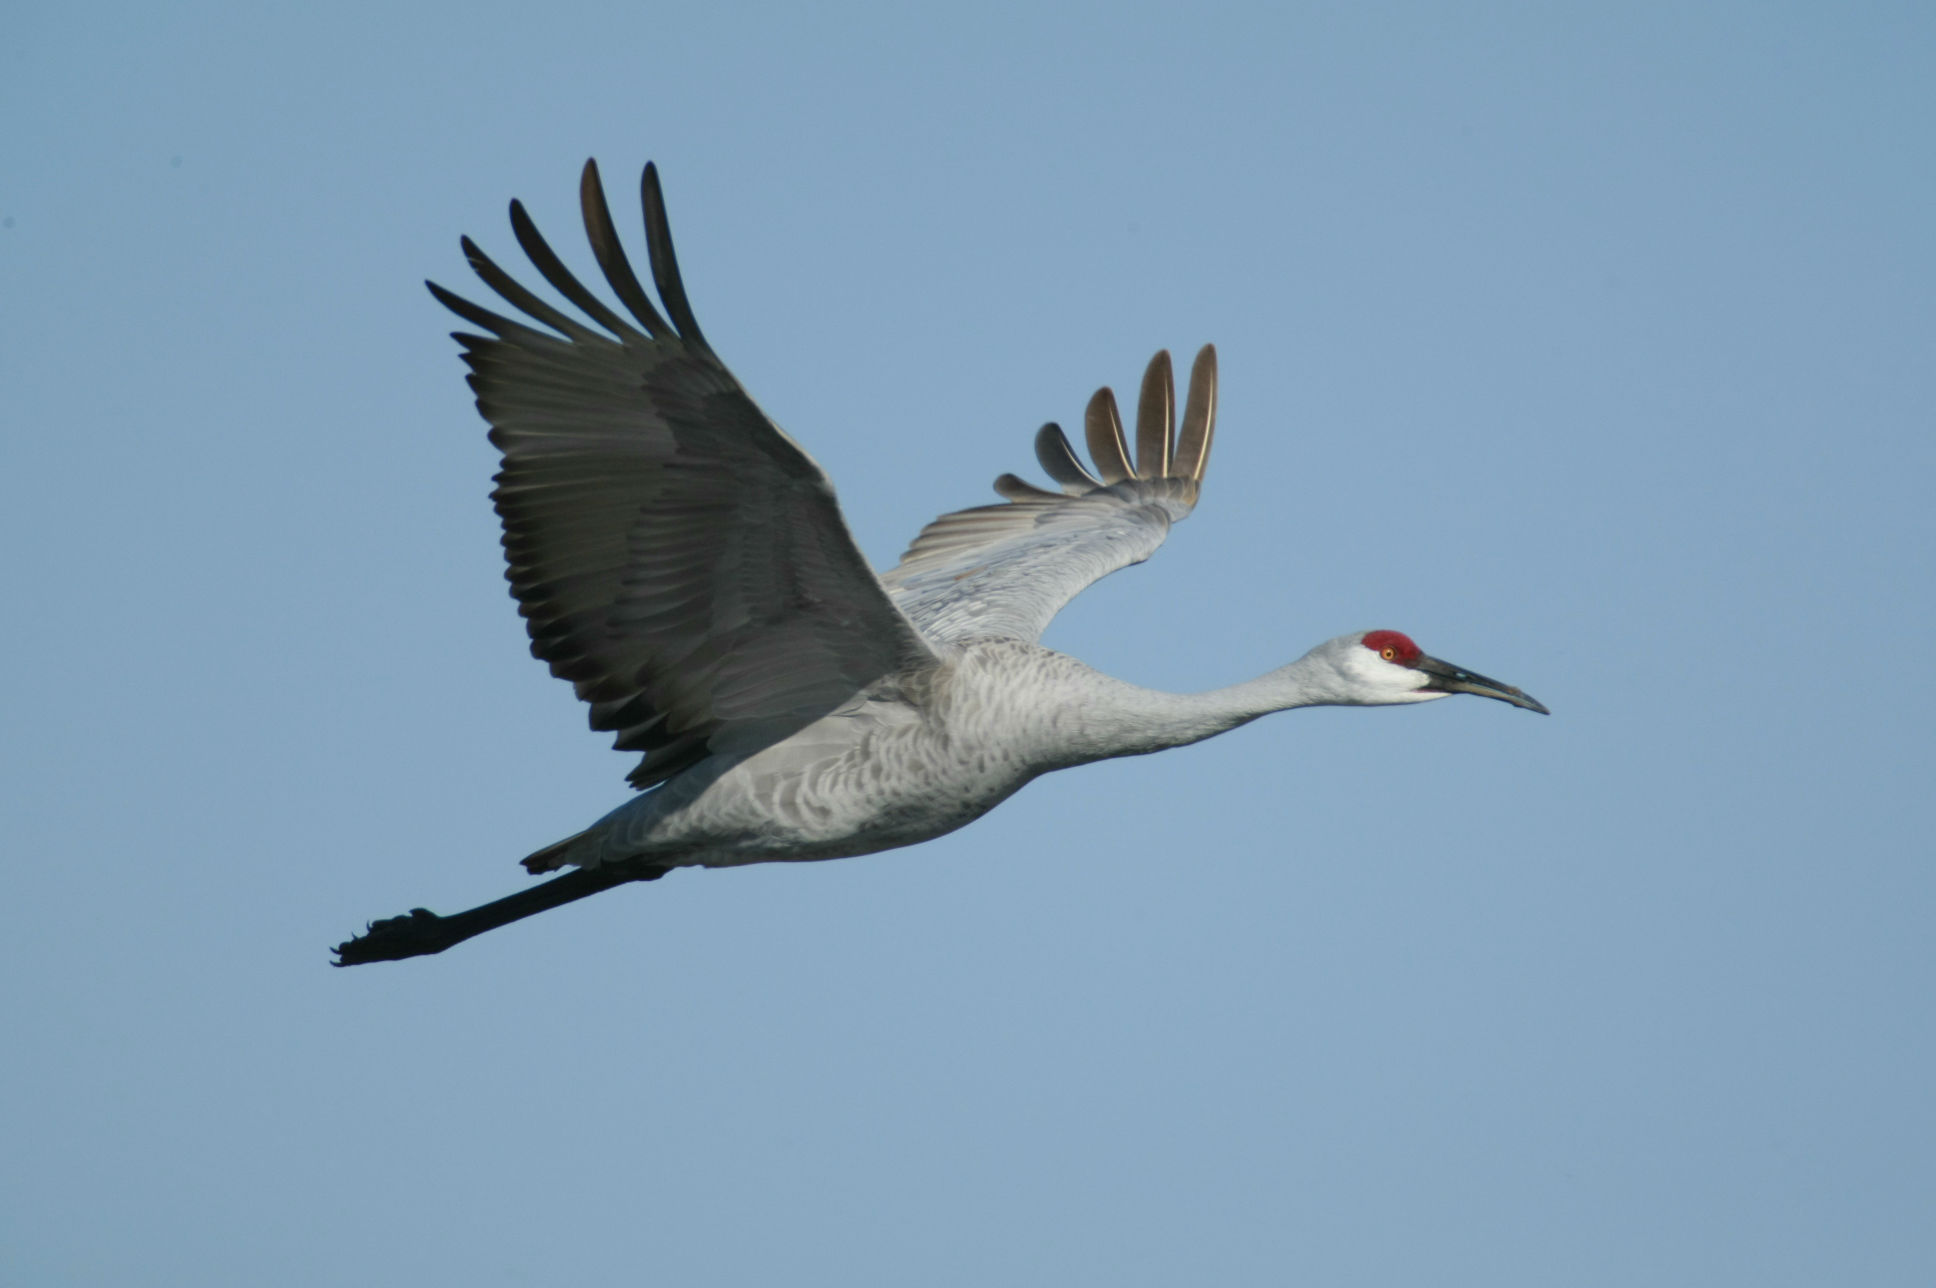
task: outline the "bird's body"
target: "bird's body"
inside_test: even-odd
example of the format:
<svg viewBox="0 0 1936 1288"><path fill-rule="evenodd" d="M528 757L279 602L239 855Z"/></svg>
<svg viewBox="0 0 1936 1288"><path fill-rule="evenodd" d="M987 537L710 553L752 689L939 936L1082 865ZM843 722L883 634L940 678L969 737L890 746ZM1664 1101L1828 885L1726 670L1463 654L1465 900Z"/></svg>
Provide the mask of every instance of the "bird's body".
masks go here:
<svg viewBox="0 0 1936 1288"><path fill-rule="evenodd" d="M929 669L884 678L843 706L782 741L744 758L719 756L630 801L541 861L538 868L641 859L672 865L729 866L748 863L849 857L929 840L978 818L1042 772L1096 758L1079 695L1116 683L1063 655L1016 640L981 640L962 645Z"/></svg>
<svg viewBox="0 0 1936 1288"><path fill-rule="evenodd" d="M1126 684L1061 653L1015 639L978 639L961 644L931 668L886 678L830 715L746 758L717 757L622 805L585 832L540 854L533 870L639 859L671 866L716 866L847 857L926 841L972 822L1043 773L1107 758L1158 751L1200 740L1262 714L1233 694L1174 695Z"/></svg>
<svg viewBox="0 0 1936 1288"><path fill-rule="evenodd" d="M653 168L642 183L652 274L667 316L662 317L634 276L615 233L595 167L587 164L580 195L599 268L632 317L618 315L571 276L514 202L513 230L541 275L598 325L591 327L531 294L465 239L466 254L485 283L548 331L493 313L433 285L437 298L491 335L460 334L481 410L506 461L494 497L504 524L508 574L538 655L590 705L593 728L615 731L619 748L642 753L630 781L645 791L588 828L525 859L530 872L577 871L453 918L417 911L339 946L339 965L433 953L489 928L627 881L655 879L674 867L833 859L918 843L964 826L1049 770L1194 743L1276 710L1317 704L1387 705L1473 692L1544 712L1520 691L1429 658L1397 631L1353 632L1251 682L1198 694L1162 694L1102 674L1037 642L1054 613L1094 579L1148 557L1196 504L1215 424L1216 354L1206 346L1194 363L1179 430L1168 354L1159 352L1142 381L1133 455L1111 392L1099 390L1084 417L1093 473L1054 424L1037 434L1036 455L1060 492L1001 476L1002 504L946 514L926 527L894 568L877 576L859 555L820 467L758 410L704 340L684 295Z"/></svg>

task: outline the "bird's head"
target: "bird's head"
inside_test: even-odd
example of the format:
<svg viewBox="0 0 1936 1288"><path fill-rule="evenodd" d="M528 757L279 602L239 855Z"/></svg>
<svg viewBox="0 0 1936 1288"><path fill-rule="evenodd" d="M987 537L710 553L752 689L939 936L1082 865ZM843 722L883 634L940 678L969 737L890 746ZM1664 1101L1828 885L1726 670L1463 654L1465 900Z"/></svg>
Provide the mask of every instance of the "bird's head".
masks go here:
<svg viewBox="0 0 1936 1288"><path fill-rule="evenodd" d="M1546 707L1519 689L1426 655L1409 636L1394 630L1371 630L1340 636L1314 650L1333 671L1341 702L1357 705L1378 705L1430 701L1461 692L1491 698L1543 714L1550 714Z"/></svg>

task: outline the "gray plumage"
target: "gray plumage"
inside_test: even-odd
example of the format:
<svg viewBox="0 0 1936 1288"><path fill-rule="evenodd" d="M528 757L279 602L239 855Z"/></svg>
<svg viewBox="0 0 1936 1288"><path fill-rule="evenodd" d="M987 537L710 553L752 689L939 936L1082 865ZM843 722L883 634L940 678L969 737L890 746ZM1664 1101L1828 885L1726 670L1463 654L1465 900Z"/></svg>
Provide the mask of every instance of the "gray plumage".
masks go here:
<svg viewBox="0 0 1936 1288"><path fill-rule="evenodd" d="M1061 606L1099 577L1149 557L1196 504L1214 433L1216 352L1206 345L1194 360L1179 433L1170 355L1158 352L1141 381L1133 457L1112 392L1100 389L1084 414L1092 470L1053 423L1038 433L1035 453L1059 492L1004 474L995 483L1004 502L945 514L924 527L895 566L877 577L860 555L821 467L757 407L703 338L679 273L655 168L646 166L640 191L657 306L631 269L592 162L579 187L586 229L600 271L629 317L610 307L568 271L515 201L512 230L533 267L592 324L543 301L464 238L463 252L480 279L528 321L503 316L430 283L436 298L485 334L457 333L479 408L504 459L494 490L510 582L537 655L589 705L591 725L641 757L629 780L646 791L585 830L526 858L531 872L577 867L569 876L450 918L417 911L339 946L340 965L436 952L486 929L625 881L657 878L671 868L841 857L914 843L962 826L1046 770L1193 742L1275 710L1316 703L1397 704L1470 691L1544 711L1518 691L1435 661L1395 632L1353 632L1251 683L1197 695L1158 694L1102 675L1035 642Z"/></svg>

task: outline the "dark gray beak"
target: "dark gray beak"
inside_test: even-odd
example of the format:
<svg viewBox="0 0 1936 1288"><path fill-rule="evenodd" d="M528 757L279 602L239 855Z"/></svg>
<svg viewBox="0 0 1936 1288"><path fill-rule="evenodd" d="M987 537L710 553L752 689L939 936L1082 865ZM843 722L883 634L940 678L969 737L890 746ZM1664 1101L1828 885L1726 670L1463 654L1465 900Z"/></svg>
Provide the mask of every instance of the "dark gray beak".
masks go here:
<svg viewBox="0 0 1936 1288"><path fill-rule="evenodd" d="M1519 689L1457 667L1429 656L1420 656L1411 666L1430 677L1424 689L1431 691L1472 694L1498 700L1542 714L1550 714L1548 708Z"/></svg>

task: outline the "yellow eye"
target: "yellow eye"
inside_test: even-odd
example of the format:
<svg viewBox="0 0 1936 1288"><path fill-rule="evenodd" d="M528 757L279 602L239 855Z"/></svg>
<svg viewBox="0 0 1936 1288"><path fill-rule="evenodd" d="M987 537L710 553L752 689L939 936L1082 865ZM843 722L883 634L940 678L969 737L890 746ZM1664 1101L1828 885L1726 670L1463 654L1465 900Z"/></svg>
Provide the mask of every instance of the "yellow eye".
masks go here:
<svg viewBox="0 0 1936 1288"><path fill-rule="evenodd" d="M1396 649L1388 646L1381 651L1381 655L1384 660L1391 661L1395 661L1397 654Z"/></svg>

